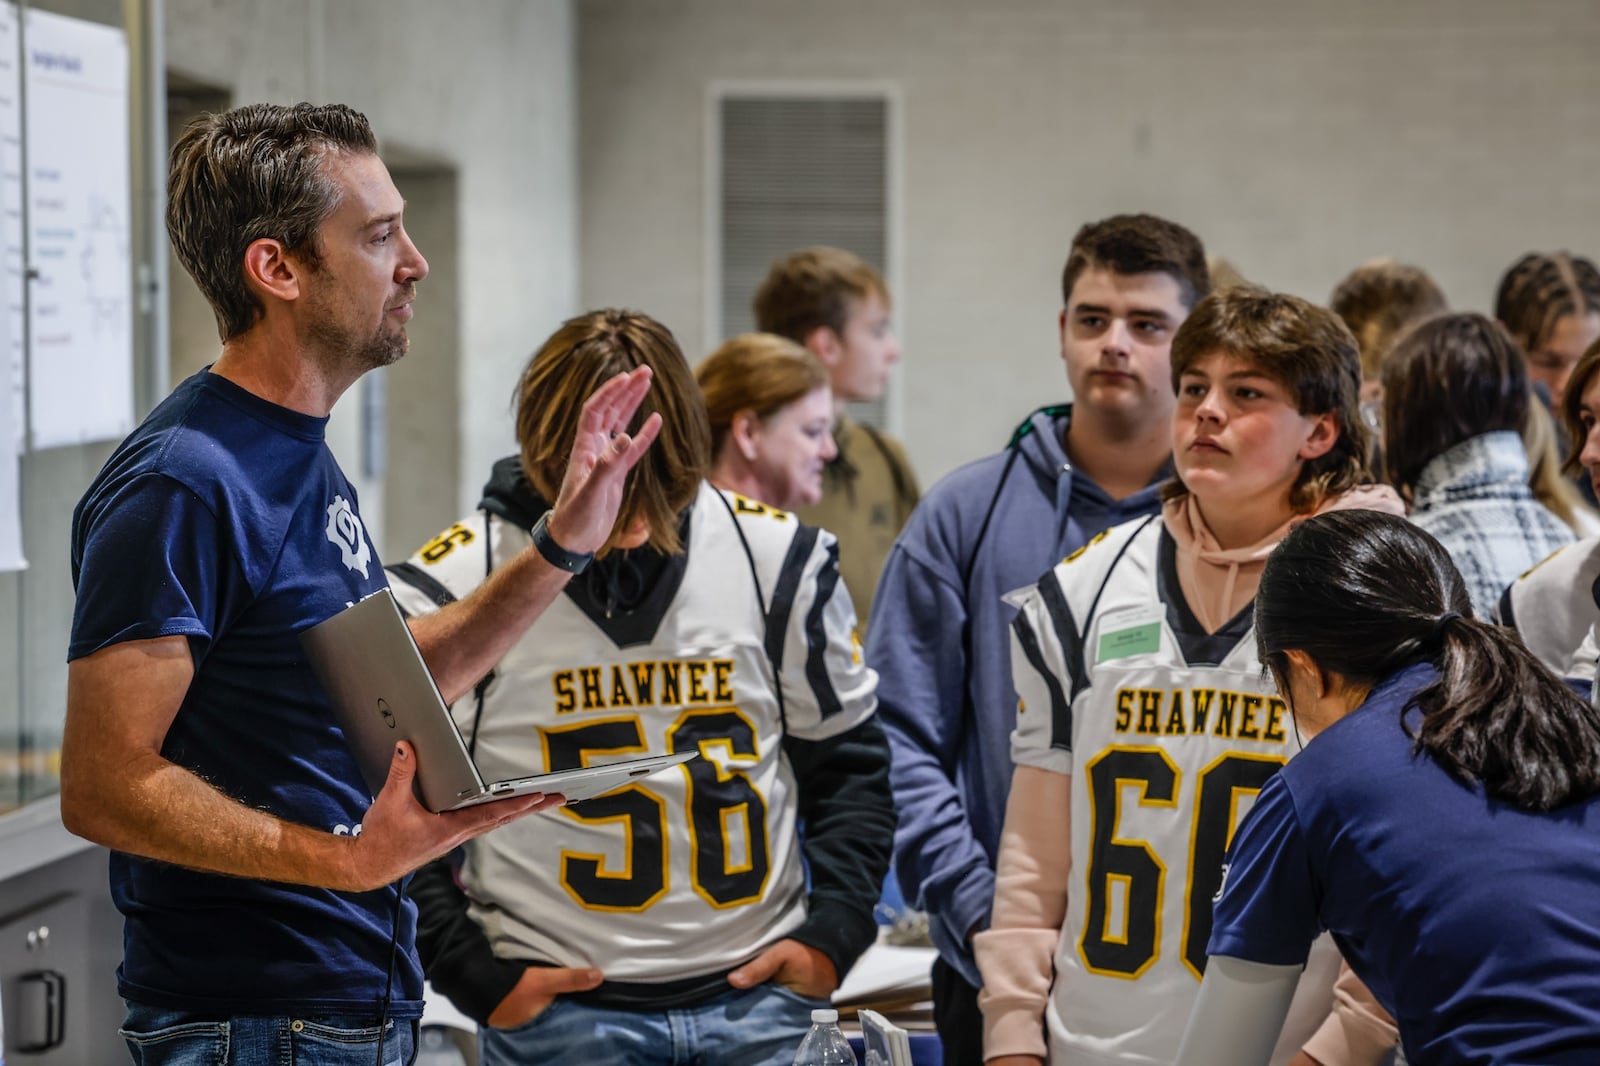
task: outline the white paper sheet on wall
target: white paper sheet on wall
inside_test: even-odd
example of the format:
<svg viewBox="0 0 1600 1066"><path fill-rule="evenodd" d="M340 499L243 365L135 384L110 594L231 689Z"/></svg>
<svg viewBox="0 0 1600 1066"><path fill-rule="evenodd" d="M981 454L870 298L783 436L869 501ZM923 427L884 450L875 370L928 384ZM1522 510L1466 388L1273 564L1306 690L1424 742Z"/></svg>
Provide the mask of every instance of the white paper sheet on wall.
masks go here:
<svg viewBox="0 0 1600 1066"><path fill-rule="evenodd" d="M20 501L20 454L22 449L25 399L23 373L22 322L24 271L22 252L21 143L20 75L17 44L18 22L16 6L0 2L0 416L0 521L0 571L17 570L27 566L22 552Z"/></svg>
<svg viewBox="0 0 1600 1066"><path fill-rule="evenodd" d="M133 373L128 86L128 48L120 29L30 9L25 23L29 258L36 273L29 290L30 357L28 361L31 446L41 448L117 438L133 426Z"/></svg>

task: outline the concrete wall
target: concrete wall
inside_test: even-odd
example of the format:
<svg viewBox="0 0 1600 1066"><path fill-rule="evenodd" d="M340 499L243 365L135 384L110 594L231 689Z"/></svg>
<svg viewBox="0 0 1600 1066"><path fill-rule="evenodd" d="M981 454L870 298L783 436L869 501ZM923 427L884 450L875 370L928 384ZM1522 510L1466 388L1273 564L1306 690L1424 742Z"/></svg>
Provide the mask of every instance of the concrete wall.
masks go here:
<svg viewBox="0 0 1600 1066"><path fill-rule="evenodd" d="M1183 222L1256 281L1321 300L1348 269L1374 255L1394 254L1428 267L1459 306L1487 308L1500 271L1525 249L1562 246L1600 255L1600 145L1593 116L1600 85L1600 6L1586 0L1439 0L1276 3L1269 0L987 0L820 0L800 6L764 0L588 0L579 7L583 303L629 303L664 318L694 359L720 339L703 335L705 86L714 79L885 80L898 84L903 104L903 262L895 313L905 344L903 434L924 479L1001 445L1023 411L1066 395L1054 335L1060 265L1078 224L1124 210L1152 210Z"/></svg>
<svg viewBox="0 0 1600 1066"><path fill-rule="evenodd" d="M456 173L457 247L439 260L445 270L454 262L460 327L453 351L424 351L414 342L411 359L457 359L454 413L443 407L439 417L460 421L458 460L449 480L405 481L405 490L431 502L440 529L474 502L492 461L513 449L509 395L527 354L577 306L574 20L569 0L478 0L467 6L411 0L280 0L266 5L242 0L168 0L168 66L229 92L234 102L328 100L349 103L370 117L387 154L392 148L407 160L421 157ZM347 472L357 471L357 389L337 409L329 434ZM363 512L386 558L411 551L418 544L382 537L383 484L361 482ZM440 295L424 281L416 309L420 321ZM389 433L429 436L429 424L409 420Z"/></svg>

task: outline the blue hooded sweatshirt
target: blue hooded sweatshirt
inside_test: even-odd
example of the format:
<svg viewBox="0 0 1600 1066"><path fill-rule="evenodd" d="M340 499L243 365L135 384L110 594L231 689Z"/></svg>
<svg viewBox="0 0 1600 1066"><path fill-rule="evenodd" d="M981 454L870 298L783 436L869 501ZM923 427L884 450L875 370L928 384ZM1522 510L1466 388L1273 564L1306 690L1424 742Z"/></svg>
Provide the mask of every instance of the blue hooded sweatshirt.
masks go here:
<svg viewBox="0 0 1600 1066"><path fill-rule="evenodd" d="M1009 746L1017 699L1011 672L1009 626L1016 612L1002 601L1003 594L1032 584L1046 571L1104 529L1159 509L1159 485L1171 472L1165 468L1149 486L1120 502L1073 469L1062 446L1071 409L1035 412L1015 446L952 471L924 496L894 545L881 576L868 627L867 661L879 674L879 711L892 751L891 777L899 816L894 857L896 877L907 898L930 915L931 935L943 959L975 987L982 985L966 934L988 926L994 883L994 866L1013 769ZM979 543L979 533L992 502L994 513Z"/></svg>

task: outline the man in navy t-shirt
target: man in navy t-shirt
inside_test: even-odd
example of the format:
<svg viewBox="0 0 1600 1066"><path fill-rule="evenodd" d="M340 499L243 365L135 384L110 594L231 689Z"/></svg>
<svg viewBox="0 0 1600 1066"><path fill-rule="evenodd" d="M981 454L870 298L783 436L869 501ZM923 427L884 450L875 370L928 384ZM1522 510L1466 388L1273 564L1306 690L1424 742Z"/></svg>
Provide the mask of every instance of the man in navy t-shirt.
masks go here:
<svg viewBox="0 0 1600 1066"><path fill-rule="evenodd" d="M299 633L387 584L352 490L323 439L331 406L364 372L404 356L413 295L428 266L402 227L403 201L383 166L367 119L346 107L256 105L199 120L173 149L168 224L175 251L213 306L223 346L216 363L178 386L116 450L78 505L73 524L74 615L61 778L61 814L69 830L112 848L111 891L125 918L125 954L118 985L130 1008L125 1034L139 1062L278 1062L284 1050L321 1062L408 1061L416 1019L421 1013L421 974L414 947L415 910L395 885L410 871L474 835L550 803L532 796L435 816L413 796L414 753L400 744L381 794L371 797L299 646ZM447 701L474 685L612 533L625 475L653 441L660 418L625 432L650 384L648 370L613 378L587 402L566 483L532 547L459 604L413 623L413 633Z"/></svg>

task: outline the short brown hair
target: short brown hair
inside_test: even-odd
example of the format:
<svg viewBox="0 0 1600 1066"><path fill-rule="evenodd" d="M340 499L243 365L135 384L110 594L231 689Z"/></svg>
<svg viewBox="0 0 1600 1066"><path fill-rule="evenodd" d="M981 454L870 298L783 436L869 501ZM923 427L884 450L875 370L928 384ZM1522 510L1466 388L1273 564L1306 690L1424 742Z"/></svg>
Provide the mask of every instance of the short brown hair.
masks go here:
<svg viewBox="0 0 1600 1066"><path fill-rule="evenodd" d="M1531 395L1525 360L1504 327L1478 313L1452 313L1427 320L1400 337L1382 367L1385 467L1388 481L1409 500L1425 467L1437 456L1468 439L1496 430L1522 434Z"/></svg>
<svg viewBox="0 0 1600 1066"><path fill-rule="evenodd" d="M649 545L669 555L682 550L678 517L693 501L710 468L710 431L700 394L676 340L663 324L639 312L605 309L568 319L532 357L518 384L516 422L524 470L533 488L548 500L555 501L567 467L585 401L602 384L618 374L646 365L653 369L653 381L628 430L634 433L651 413L660 413L663 421L659 438L627 477L613 536L601 553L609 551L616 537L642 518L649 527Z"/></svg>
<svg viewBox="0 0 1600 1066"><path fill-rule="evenodd" d="M828 370L807 350L794 341L770 333L749 333L730 338L696 368L696 377L704 397L712 435L711 448L713 458L720 453L735 416L742 411L749 411L762 420L788 405L829 384Z"/></svg>
<svg viewBox="0 0 1600 1066"><path fill-rule="evenodd" d="M1575 475L1581 467L1579 459L1588 434L1582 423L1582 395L1600 368L1600 340L1596 340L1585 352L1575 365L1561 401L1561 416L1572 441L1570 453L1566 457L1561 470L1570 475Z"/></svg>
<svg viewBox="0 0 1600 1066"><path fill-rule="evenodd" d="M339 188L324 169L324 161L335 152L375 154L377 141L365 116L344 105L293 105L256 104L202 117L189 125L173 146L170 158L167 228L175 252L211 305L224 343L252 329L264 307L244 281L244 251L256 240L273 238L315 270L320 262L317 238L321 224L339 204Z"/></svg>
<svg viewBox="0 0 1600 1066"><path fill-rule="evenodd" d="M1356 338L1360 351L1363 378L1372 381L1379 377L1384 355L1409 325L1449 310L1444 294L1428 273L1417 267L1385 257L1371 260L1358 266L1337 284L1330 298L1329 306L1344 322Z"/></svg>
<svg viewBox="0 0 1600 1066"><path fill-rule="evenodd" d="M1556 322L1567 315L1600 312L1600 271L1591 260L1564 251L1553 253L1528 253L1517 260L1503 276L1497 291L1495 314L1526 355L1533 355L1547 341Z"/></svg>
<svg viewBox="0 0 1600 1066"><path fill-rule="evenodd" d="M1160 272L1171 276L1180 287L1185 305L1191 309L1211 292L1211 282L1204 246L1192 232L1180 225L1148 214L1115 215L1083 226L1075 235L1062 274L1063 305L1070 304L1073 287L1083 272L1090 268L1107 269L1121 276Z"/></svg>
<svg viewBox="0 0 1600 1066"><path fill-rule="evenodd" d="M1285 388L1297 410L1304 415L1334 414L1339 435L1326 454L1304 462L1290 493L1290 506L1301 514L1315 509L1323 500L1371 480L1365 460L1370 451L1371 433L1359 413L1360 365L1355 340L1340 320L1330 311L1295 296L1270 292L1254 285L1218 291L1199 302L1174 336L1171 348L1172 384L1176 392L1183 373L1204 357L1221 352L1242 360ZM1167 500L1183 497L1187 489L1176 476L1162 492Z"/></svg>
<svg viewBox="0 0 1600 1066"><path fill-rule="evenodd" d="M802 344L817 327L825 327L842 336L853 304L875 295L887 306L891 303L887 286L878 270L852 253L835 247L813 246L774 262L752 302L758 331L780 335Z"/></svg>

